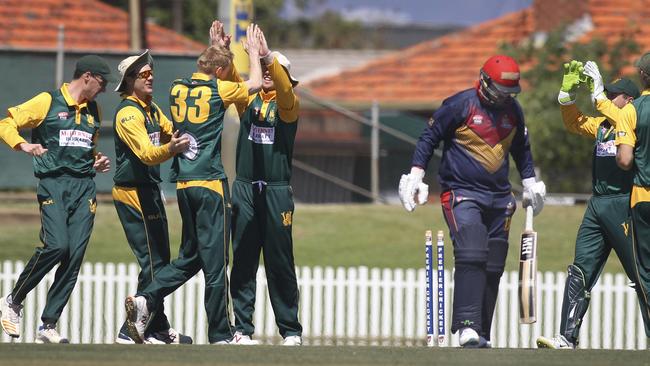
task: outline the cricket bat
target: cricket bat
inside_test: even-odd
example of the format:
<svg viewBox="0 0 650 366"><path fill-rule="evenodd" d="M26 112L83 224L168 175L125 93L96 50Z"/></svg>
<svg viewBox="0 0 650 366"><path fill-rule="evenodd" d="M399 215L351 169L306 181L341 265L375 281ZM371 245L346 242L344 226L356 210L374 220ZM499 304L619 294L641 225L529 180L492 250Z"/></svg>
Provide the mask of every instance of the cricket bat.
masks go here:
<svg viewBox="0 0 650 366"><path fill-rule="evenodd" d="M536 256L537 240L537 234L533 229L533 209L529 205L526 209L525 229L521 236L519 275L518 291L519 297L519 312L520 318L519 320L521 324L531 324L536 322L536 302L537 260Z"/></svg>

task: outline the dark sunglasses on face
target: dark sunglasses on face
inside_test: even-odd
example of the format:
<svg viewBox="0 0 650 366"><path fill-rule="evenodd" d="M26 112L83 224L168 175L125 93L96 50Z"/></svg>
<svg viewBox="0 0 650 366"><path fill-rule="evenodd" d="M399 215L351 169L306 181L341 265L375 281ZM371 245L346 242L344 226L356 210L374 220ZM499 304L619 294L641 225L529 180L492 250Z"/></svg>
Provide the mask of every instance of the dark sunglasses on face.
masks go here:
<svg viewBox="0 0 650 366"><path fill-rule="evenodd" d="M99 83L101 87L105 87L106 86L108 82L103 76L96 74L91 74Z"/></svg>
<svg viewBox="0 0 650 366"><path fill-rule="evenodd" d="M143 71L137 74L137 78L141 79L145 79L145 80L149 78L149 77L153 75L153 70L145 70L147 71Z"/></svg>

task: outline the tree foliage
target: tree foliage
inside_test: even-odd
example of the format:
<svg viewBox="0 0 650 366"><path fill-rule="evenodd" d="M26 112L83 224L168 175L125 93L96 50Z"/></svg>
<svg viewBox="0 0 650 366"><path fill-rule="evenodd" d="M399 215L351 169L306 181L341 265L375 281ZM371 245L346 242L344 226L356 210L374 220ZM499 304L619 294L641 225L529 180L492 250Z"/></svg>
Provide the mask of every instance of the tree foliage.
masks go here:
<svg viewBox="0 0 650 366"><path fill-rule="evenodd" d="M632 55L638 53L638 46L631 37L622 37L612 45L600 39L594 39L586 43L577 42L571 43L565 39L566 32L562 28L547 34L545 40L517 45L502 45L503 52L517 59L523 66L522 79L524 90L518 98L523 108L530 137L535 164L541 171L541 178L546 182L549 192L591 192L591 176L593 145L594 140L566 132L562 120L557 97L562 81L564 63L574 59L582 61L594 60L598 65L606 83L614 77L626 76L634 80L635 76L621 74L624 67L629 65L629 61ZM600 115L592 106L588 90L585 86L578 93L577 105L583 113L594 116Z"/></svg>

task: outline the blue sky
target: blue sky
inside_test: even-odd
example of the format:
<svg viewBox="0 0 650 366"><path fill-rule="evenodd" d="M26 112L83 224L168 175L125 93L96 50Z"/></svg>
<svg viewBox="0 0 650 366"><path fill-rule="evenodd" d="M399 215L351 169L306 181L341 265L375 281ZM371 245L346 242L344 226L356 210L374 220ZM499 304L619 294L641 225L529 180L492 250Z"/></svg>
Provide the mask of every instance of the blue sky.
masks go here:
<svg viewBox="0 0 650 366"><path fill-rule="evenodd" d="M495 18L507 13L525 8L532 4L532 0L431 0L427 1L423 0L313 0L314 5L306 14L317 14L326 10L335 10L354 19L365 21L372 19L388 20L395 23L408 24L412 23L434 25L471 25ZM290 5L286 12L289 16L298 14Z"/></svg>

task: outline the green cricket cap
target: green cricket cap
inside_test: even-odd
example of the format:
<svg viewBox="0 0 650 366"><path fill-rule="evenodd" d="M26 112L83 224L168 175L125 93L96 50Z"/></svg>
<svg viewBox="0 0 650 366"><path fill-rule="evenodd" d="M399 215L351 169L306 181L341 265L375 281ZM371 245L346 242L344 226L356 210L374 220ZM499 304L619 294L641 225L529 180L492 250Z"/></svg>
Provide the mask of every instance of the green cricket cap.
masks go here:
<svg viewBox="0 0 650 366"><path fill-rule="evenodd" d="M650 52L647 52L643 55L642 55L640 59L636 62L635 66L646 73L646 74L650 74Z"/></svg>
<svg viewBox="0 0 650 366"><path fill-rule="evenodd" d="M79 73L90 72L96 75L100 75L109 82L113 82L117 81L115 77L111 74L110 68L108 64L102 57L95 55L87 55L82 57L78 60L76 64L75 71Z"/></svg>
<svg viewBox="0 0 650 366"><path fill-rule="evenodd" d="M609 84L605 84L604 87L607 92L619 94L622 93L632 97L636 99L640 96L640 92L637 86L629 79L625 78L621 78L616 80Z"/></svg>

